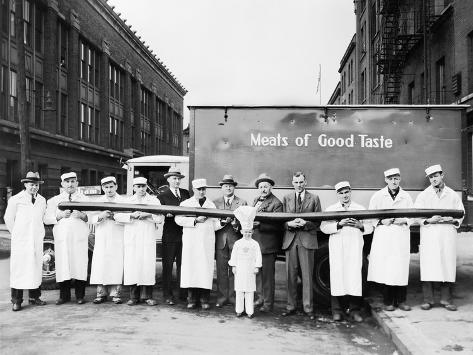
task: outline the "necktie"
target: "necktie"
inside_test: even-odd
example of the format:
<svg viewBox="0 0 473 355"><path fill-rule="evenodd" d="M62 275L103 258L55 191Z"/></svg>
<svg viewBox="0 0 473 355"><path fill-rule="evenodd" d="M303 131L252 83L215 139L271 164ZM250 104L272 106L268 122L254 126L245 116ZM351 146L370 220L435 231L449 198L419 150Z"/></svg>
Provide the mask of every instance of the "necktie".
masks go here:
<svg viewBox="0 0 473 355"><path fill-rule="evenodd" d="M228 210L231 206L230 201L230 199L226 199L226 207Z"/></svg>
<svg viewBox="0 0 473 355"><path fill-rule="evenodd" d="M177 189L175 189L175 194L178 200L180 201L181 199L179 194L179 190Z"/></svg>
<svg viewBox="0 0 473 355"><path fill-rule="evenodd" d="M36 199L34 195L30 196L32 197L32 204L34 204Z"/></svg>
<svg viewBox="0 0 473 355"><path fill-rule="evenodd" d="M72 194L69 194L69 201L72 202Z"/></svg>
<svg viewBox="0 0 473 355"><path fill-rule="evenodd" d="M297 198L298 211L300 212L302 205L301 192L299 192Z"/></svg>

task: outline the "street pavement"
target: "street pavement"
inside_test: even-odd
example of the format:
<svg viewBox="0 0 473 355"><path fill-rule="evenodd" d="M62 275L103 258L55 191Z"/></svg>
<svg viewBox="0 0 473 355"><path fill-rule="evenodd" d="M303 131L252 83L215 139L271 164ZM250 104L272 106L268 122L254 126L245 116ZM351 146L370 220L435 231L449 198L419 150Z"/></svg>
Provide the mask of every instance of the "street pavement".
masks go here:
<svg viewBox="0 0 473 355"><path fill-rule="evenodd" d="M449 354L456 353L473 354L473 232L469 233L460 233L458 237L457 250L457 276L454 291L454 302L458 307L458 311L454 312L446 310L438 304L429 311L420 310L420 306L423 302L420 278L419 254L411 254L410 275L407 301L414 308L409 313L397 309L392 312L382 311L382 299L379 294L372 296L369 300L372 307L373 316L392 339L401 354Z"/></svg>

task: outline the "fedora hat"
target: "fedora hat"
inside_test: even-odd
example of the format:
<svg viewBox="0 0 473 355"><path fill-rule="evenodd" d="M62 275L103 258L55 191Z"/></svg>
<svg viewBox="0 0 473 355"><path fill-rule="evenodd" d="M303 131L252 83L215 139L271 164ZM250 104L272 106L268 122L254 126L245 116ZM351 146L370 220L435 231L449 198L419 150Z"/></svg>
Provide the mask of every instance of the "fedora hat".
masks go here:
<svg viewBox="0 0 473 355"><path fill-rule="evenodd" d="M31 171L27 173L25 178L23 179L21 179L21 183L32 182L41 184L45 182L41 180L38 172L31 172Z"/></svg>
<svg viewBox="0 0 473 355"><path fill-rule="evenodd" d="M164 174L164 178L166 178L166 179L171 176L177 176L179 178L184 178L185 176L181 174L181 172L179 168L177 167L170 167L167 173Z"/></svg>
<svg viewBox="0 0 473 355"><path fill-rule="evenodd" d="M232 175L224 175L222 179L219 183L220 187L221 186L225 184L230 184L234 186L237 186L238 184L234 179Z"/></svg>
<svg viewBox="0 0 473 355"><path fill-rule="evenodd" d="M255 186L258 187L259 183L264 182L269 182L273 187L275 183L274 181L270 176L265 173L263 173L259 175L255 182Z"/></svg>

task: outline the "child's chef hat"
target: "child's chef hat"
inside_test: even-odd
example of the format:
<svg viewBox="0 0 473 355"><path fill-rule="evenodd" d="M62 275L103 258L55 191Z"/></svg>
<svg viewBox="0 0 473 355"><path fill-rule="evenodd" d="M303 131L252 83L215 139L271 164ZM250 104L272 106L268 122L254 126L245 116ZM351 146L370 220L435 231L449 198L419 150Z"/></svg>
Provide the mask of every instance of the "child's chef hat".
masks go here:
<svg viewBox="0 0 473 355"><path fill-rule="evenodd" d="M253 228L253 222L255 218L257 210L257 208L256 207L248 206L239 206L234 212L235 217L238 219L241 225L242 230L252 230Z"/></svg>

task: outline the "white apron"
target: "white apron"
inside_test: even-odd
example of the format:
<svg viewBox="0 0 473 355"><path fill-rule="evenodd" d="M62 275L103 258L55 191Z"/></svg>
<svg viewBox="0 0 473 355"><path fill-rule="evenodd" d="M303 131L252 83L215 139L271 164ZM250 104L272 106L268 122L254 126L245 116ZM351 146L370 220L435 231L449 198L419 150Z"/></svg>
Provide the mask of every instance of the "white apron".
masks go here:
<svg viewBox="0 0 473 355"><path fill-rule="evenodd" d="M255 268L262 268L262 257L259 243L252 239L246 240L242 238L236 241L232 250L231 257L228 264L237 268L237 272L234 276L234 287L235 291L250 292L256 292L256 279Z"/></svg>
<svg viewBox="0 0 473 355"><path fill-rule="evenodd" d="M156 266L156 241L158 233L157 224L162 223L164 219L164 215L152 215L151 219L142 220L130 219L130 213L115 213L115 222L125 223L124 232L124 285L146 285L150 286L155 284ZM154 196L148 194L140 200L135 193L126 203L139 204L160 205L160 201Z"/></svg>
<svg viewBox="0 0 473 355"><path fill-rule="evenodd" d="M124 225L110 219L103 220L98 223L98 217L100 212L96 212L89 215L89 223L95 224L95 240L90 279L90 284L109 285L113 285L122 284L123 280L124 249ZM96 200L98 202L103 202L120 203L126 200L117 194L111 199L104 195Z"/></svg>
<svg viewBox="0 0 473 355"><path fill-rule="evenodd" d="M419 247L420 261L421 281L430 281L455 282L456 274L456 245L457 231L455 226L451 224L439 224L423 225L423 220L420 220L420 243ZM449 187L445 186L439 198L431 185L418 195L415 204L415 208L453 209L464 210L461 199L457 193ZM461 223L463 219L458 219L458 227Z"/></svg>
<svg viewBox="0 0 473 355"><path fill-rule="evenodd" d="M403 286L408 285L410 254L410 219L407 225L392 225L386 226L381 224L377 225L378 220L374 220L372 224L376 225L373 237L369 259L368 275L367 280L388 285ZM376 192L372 197L370 201L369 209L400 209L413 208L413 202L409 194L401 188L394 201L389 193L388 188L387 187Z"/></svg>
<svg viewBox="0 0 473 355"><path fill-rule="evenodd" d="M363 233L359 229L347 226L337 230L337 221L322 221L320 228L323 233L330 235L329 240L330 287L332 296L341 296L345 295L362 296L362 279L363 243L364 245L363 234L370 234L373 228L370 221L363 221L364 229ZM339 202L326 208L326 212L339 211L345 211L364 210L365 208L358 204L351 202L350 206L346 209Z"/></svg>
<svg viewBox="0 0 473 355"><path fill-rule="evenodd" d="M10 278L10 287L17 289L36 289L41 285L42 279L42 270L43 240L45 233L43 222L43 218L46 208L46 201L41 195L37 194L34 206L30 194L24 190L9 199L4 218L6 226L11 234Z"/></svg>
<svg viewBox="0 0 473 355"><path fill-rule="evenodd" d="M215 237L215 231L221 228L219 219L215 218L209 218L203 223L194 224L195 217L175 216L175 223L183 227L182 244L181 281L180 288L195 288L212 289L212 285L214 269ZM197 199L192 197L180 203L180 206L189 207L201 207ZM207 198L202 207L205 208L216 208L213 202Z"/></svg>
<svg viewBox="0 0 473 355"><path fill-rule="evenodd" d="M83 280L87 280L88 257L88 244L89 228L87 223L80 219L72 217L59 219L59 223L56 218L58 210L57 206L61 202L65 202L70 201L69 194L64 192L48 200L46 213L44 219L44 224L54 224L53 230L55 250L56 280L58 282L72 279ZM87 201L87 197L77 192L71 195L71 200L74 202Z"/></svg>

